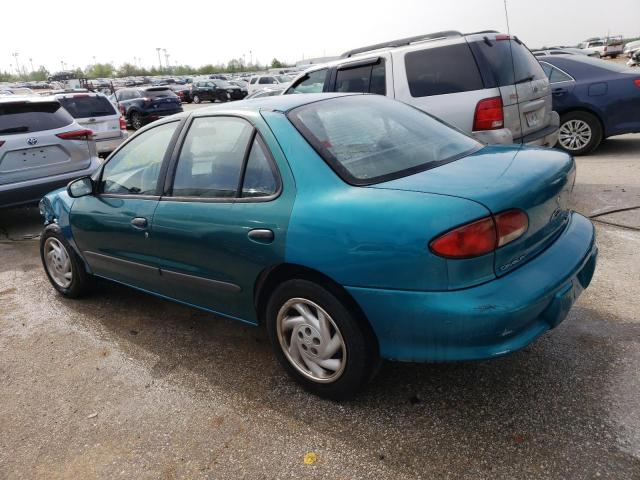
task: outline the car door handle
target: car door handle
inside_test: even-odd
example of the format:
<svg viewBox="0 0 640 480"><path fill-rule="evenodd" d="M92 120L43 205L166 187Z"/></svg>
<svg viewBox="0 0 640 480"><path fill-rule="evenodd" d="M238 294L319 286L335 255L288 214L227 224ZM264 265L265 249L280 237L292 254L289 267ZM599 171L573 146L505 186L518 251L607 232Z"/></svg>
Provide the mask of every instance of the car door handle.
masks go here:
<svg viewBox="0 0 640 480"><path fill-rule="evenodd" d="M567 94L567 90L563 88L557 88L552 90L552 94L555 96L560 96L565 94L566 92Z"/></svg>
<svg viewBox="0 0 640 480"><path fill-rule="evenodd" d="M253 241L260 243L268 244L273 242L274 238L274 231L267 229L253 229L248 232L248 238Z"/></svg>
<svg viewBox="0 0 640 480"><path fill-rule="evenodd" d="M148 224L148 222L146 218L142 217L135 217L130 222L132 226L136 229L138 229L143 230L147 228Z"/></svg>

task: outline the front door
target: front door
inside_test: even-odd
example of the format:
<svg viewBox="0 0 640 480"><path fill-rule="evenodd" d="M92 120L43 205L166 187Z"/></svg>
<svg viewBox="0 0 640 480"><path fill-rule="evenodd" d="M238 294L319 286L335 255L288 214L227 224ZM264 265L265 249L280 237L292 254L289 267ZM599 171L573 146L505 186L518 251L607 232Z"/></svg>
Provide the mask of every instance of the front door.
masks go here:
<svg viewBox="0 0 640 480"><path fill-rule="evenodd" d="M175 164L175 173L169 195L163 196L157 207L153 220L153 236L161 263L160 267L162 276L172 287L178 300L253 323L257 322L253 299L255 281L263 269L283 261L286 228L293 201L293 188L284 189L279 167L271 151L277 144L266 129L261 135L247 119L224 116L195 117L189 127ZM277 155L284 164L284 160L279 149ZM264 136L273 142L268 147Z"/></svg>
<svg viewBox="0 0 640 480"><path fill-rule="evenodd" d="M151 239L153 215L158 203L160 174L163 161L179 122L165 123L141 133L116 152L104 166L97 182L97 190L94 195L77 198L72 206L70 220L73 236L80 251L94 274L157 293L169 294L160 281L159 273Z"/></svg>

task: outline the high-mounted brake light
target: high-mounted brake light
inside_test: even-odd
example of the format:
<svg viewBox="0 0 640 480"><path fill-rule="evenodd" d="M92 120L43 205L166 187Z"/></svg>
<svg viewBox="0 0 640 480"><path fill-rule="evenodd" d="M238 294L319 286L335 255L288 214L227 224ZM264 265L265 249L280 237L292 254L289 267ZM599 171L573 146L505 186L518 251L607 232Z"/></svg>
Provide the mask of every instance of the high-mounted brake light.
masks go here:
<svg viewBox="0 0 640 480"><path fill-rule="evenodd" d="M504 119L502 98L498 96L481 100L476 106L474 117L473 128L474 131L490 130L502 128L504 125Z"/></svg>
<svg viewBox="0 0 640 480"><path fill-rule="evenodd" d="M496 35L495 40L498 41L510 40L510 35L502 34L498 35Z"/></svg>
<svg viewBox="0 0 640 480"><path fill-rule="evenodd" d="M76 94L71 97L73 98L83 98L88 97L91 95L87 94Z"/></svg>
<svg viewBox="0 0 640 480"><path fill-rule="evenodd" d="M87 140L93 135L93 131L88 129L84 129L80 130L77 130L69 132L61 133L57 134L56 136L62 139L73 140Z"/></svg>
<svg viewBox="0 0 640 480"><path fill-rule="evenodd" d="M431 241L429 247L435 254L447 258L457 259L478 257L492 252L498 248L512 242L523 235L528 230L528 218L525 212L517 209L512 209L500 213L494 216L488 216L453 229Z"/></svg>

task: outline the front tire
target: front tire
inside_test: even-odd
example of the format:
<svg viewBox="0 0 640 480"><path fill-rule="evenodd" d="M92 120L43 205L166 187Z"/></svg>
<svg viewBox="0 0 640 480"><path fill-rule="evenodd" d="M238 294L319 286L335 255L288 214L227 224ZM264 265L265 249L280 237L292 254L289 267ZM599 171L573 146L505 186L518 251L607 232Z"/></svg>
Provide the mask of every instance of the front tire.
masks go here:
<svg viewBox="0 0 640 480"><path fill-rule="evenodd" d="M44 231L41 237L40 246L40 251L42 263L46 274L53 287L62 295L69 298L77 298L82 296L90 290L91 284L91 276L86 272L84 264L64 236L57 230L50 229Z"/></svg>
<svg viewBox="0 0 640 480"><path fill-rule="evenodd" d="M266 320L269 337L277 359L293 379L308 391L322 397L337 400L352 398L373 376L378 362L375 340L360 319L330 291L315 283L304 280L289 280L280 285L272 294L267 305Z"/></svg>
<svg viewBox="0 0 640 480"><path fill-rule="evenodd" d="M193 103L198 104L202 103L201 102L201 100L199 96L200 95L195 94L197 95L193 95Z"/></svg>
<svg viewBox="0 0 640 480"><path fill-rule="evenodd" d="M597 117L590 113L581 111L574 111L561 115L558 140L558 146L573 155L578 156L590 153L599 146L603 138L603 132L601 124Z"/></svg>

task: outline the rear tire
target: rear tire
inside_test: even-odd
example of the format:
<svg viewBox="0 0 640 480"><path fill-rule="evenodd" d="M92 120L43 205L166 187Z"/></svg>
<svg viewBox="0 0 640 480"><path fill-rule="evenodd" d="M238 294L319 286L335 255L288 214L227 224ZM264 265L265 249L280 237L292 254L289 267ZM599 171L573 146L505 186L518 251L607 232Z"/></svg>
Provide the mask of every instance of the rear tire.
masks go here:
<svg viewBox="0 0 640 480"><path fill-rule="evenodd" d="M46 274L53 287L62 295L69 298L78 298L84 295L90 291L92 284L92 278L86 271L84 263L76 253L67 240L58 230L48 229L43 232L40 242L40 251L42 263Z"/></svg>
<svg viewBox="0 0 640 480"><path fill-rule="evenodd" d="M142 117L140 113L135 111L130 113L130 123L133 129L135 130L139 130L143 126Z"/></svg>
<svg viewBox="0 0 640 480"><path fill-rule="evenodd" d="M270 341L277 359L292 378L308 391L321 397L337 400L350 399L373 378L379 364L375 340L361 320L331 292L318 284L298 279L286 281L276 288L268 300L266 312L266 323Z"/></svg>
<svg viewBox="0 0 640 480"><path fill-rule="evenodd" d="M603 138L603 131L599 119L594 115L588 112L580 111L573 111L561 115L558 142L557 146L568 152L576 156L585 155L590 153L599 146Z"/></svg>
<svg viewBox="0 0 640 480"><path fill-rule="evenodd" d="M193 95L193 103L198 104L202 103L201 102L201 100L199 96L200 95L195 94L197 95Z"/></svg>

